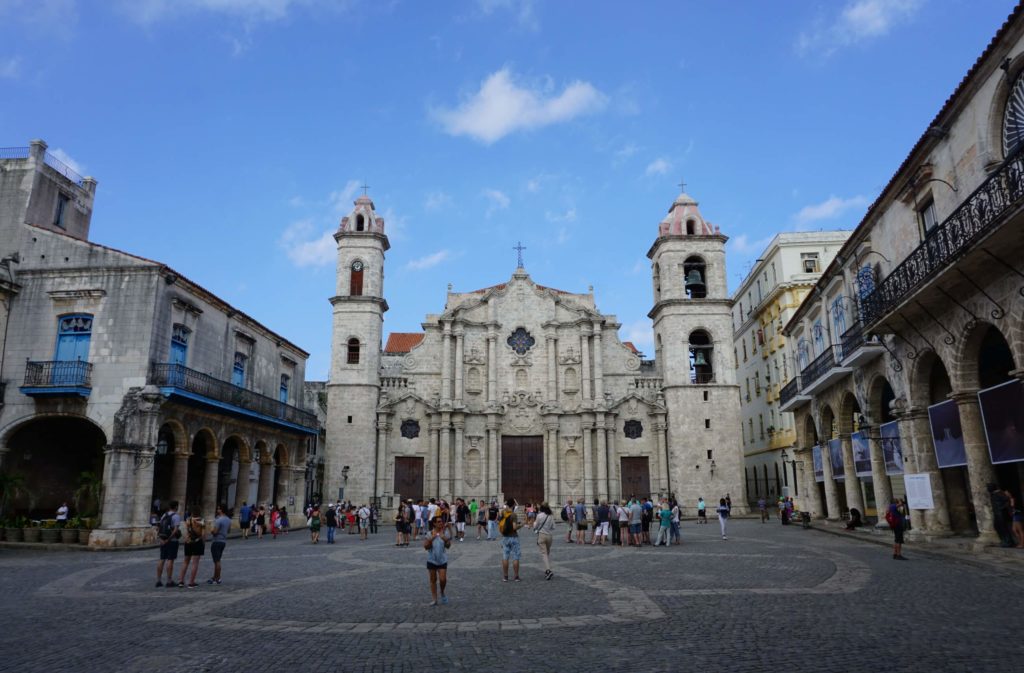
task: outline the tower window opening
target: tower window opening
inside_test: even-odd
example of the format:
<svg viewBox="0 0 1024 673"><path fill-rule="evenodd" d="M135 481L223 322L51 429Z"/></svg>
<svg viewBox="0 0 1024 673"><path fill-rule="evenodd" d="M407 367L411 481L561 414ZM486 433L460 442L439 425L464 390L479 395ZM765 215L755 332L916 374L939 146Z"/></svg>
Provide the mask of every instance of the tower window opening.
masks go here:
<svg viewBox="0 0 1024 673"><path fill-rule="evenodd" d="M714 382L713 355L713 346L712 341L708 333L702 330L698 330L691 333L689 339L689 354L691 383L705 384Z"/></svg>
<svg viewBox="0 0 1024 673"><path fill-rule="evenodd" d="M356 231L360 232L365 231L365 220L363 215L359 214L356 218Z"/></svg>
<svg viewBox="0 0 1024 673"><path fill-rule="evenodd" d="M347 348L347 364L359 364L360 358L360 344L359 339L353 338L348 341Z"/></svg>
<svg viewBox="0 0 1024 673"><path fill-rule="evenodd" d="M686 221L686 235L695 235L695 221L691 219Z"/></svg>
<svg viewBox="0 0 1024 673"><path fill-rule="evenodd" d="M350 275L350 296L361 296L363 291L363 265L361 261L354 261L351 266Z"/></svg>
<svg viewBox="0 0 1024 673"><path fill-rule="evenodd" d="M698 257L689 257L684 263L683 267L684 283L684 287L687 297L692 299L703 298L707 297L706 274L706 266L703 260Z"/></svg>

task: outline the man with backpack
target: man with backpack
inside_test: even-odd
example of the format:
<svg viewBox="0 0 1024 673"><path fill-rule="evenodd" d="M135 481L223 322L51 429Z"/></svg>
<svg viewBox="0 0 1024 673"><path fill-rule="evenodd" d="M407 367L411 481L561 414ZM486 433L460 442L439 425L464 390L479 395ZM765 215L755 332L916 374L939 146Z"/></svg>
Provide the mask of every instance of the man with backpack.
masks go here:
<svg viewBox="0 0 1024 673"><path fill-rule="evenodd" d="M513 567L514 575L513 581L520 582L519 571L521 552L520 541L517 533L519 526L515 512L516 504L515 499L509 498L499 520L498 527L502 537L501 541L502 547L502 566L503 582L509 582L508 572L510 559Z"/></svg>
<svg viewBox="0 0 1024 673"><path fill-rule="evenodd" d="M358 510L358 514L360 538L362 540L366 540L368 536L370 519L370 510L364 503Z"/></svg>
<svg viewBox="0 0 1024 673"><path fill-rule="evenodd" d="M157 569L157 575L156 588L165 586L161 579L166 561L167 569L167 578L166 587L171 588L176 586L173 580L173 573L174 563L177 557L179 545L181 519L177 512L178 501L170 501L168 509L159 520L158 531L158 536L160 543L160 554Z"/></svg>
<svg viewBox="0 0 1024 673"><path fill-rule="evenodd" d="M573 500L568 498L566 505L562 508L561 519L568 523L567 540L568 544L572 542L572 537L574 528L573 524L574 514Z"/></svg>

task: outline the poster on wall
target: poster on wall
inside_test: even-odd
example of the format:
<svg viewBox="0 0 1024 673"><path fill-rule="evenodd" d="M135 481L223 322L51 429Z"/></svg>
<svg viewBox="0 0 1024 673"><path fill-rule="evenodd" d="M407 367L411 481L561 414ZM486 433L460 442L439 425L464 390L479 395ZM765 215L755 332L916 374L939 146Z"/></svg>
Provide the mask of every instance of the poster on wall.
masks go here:
<svg viewBox="0 0 1024 673"><path fill-rule="evenodd" d="M952 400L929 406L928 411L935 453L939 468L963 466L967 463L962 430L957 403Z"/></svg>
<svg viewBox="0 0 1024 673"><path fill-rule="evenodd" d="M842 456L842 448L840 439L833 439L828 441L828 447L833 479L837 481L843 481L845 478L845 474Z"/></svg>
<svg viewBox="0 0 1024 673"><path fill-rule="evenodd" d="M904 461L898 425L898 420L880 425L880 439L885 467L886 475L899 475L904 474Z"/></svg>
<svg viewBox="0 0 1024 673"><path fill-rule="evenodd" d="M871 477L871 464L869 442L868 436L865 432L859 431L851 434L851 439L855 470L856 477Z"/></svg>
<svg viewBox="0 0 1024 673"><path fill-rule="evenodd" d="M933 509L934 505L929 474L925 473L921 474L907 474L904 476L907 506L911 509Z"/></svg>
<svg viewBox="0 0 1024 673"><path fill-rule="evenodd" d="M978 396L992 464L1024 461L1024 381L1014 380L980 391Z"/></svg>
<svg viewBox="0 0 1024 673"><path fill-rule="evenodd" d="M812 455L814 475L816 482L824 482L823 464L822 455L822 447L819 445L815 445L812 449Z"/></svg>

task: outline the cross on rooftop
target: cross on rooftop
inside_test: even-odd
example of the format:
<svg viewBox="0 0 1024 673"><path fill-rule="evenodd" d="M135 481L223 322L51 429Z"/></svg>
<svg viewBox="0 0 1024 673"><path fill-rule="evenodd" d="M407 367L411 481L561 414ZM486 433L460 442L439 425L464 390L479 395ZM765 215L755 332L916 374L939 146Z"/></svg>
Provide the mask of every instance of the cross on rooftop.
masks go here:
<svg viewBox="0 0 1024 673"><path fill-rule="evenodd" d="M522 243L517 241L517 245L512 248L517 251L518 257L517 256L518 268L524 268L524 263L522 253L523 250L528 249L520 244Z"/></svg>
<svg viewBox="0 0 1024 673"><path fill-rule="evenodd" d="M684 180L682 180L679 184L682 193L685 193L686 184Z"/></svg>
<svg viewBox="0 0 1024 673"><path fill-rule="evenodd" d="M363 194L365 197L370 186L365 184L365 179L363 185L361 185L361 189L363 190Z"/></svg>

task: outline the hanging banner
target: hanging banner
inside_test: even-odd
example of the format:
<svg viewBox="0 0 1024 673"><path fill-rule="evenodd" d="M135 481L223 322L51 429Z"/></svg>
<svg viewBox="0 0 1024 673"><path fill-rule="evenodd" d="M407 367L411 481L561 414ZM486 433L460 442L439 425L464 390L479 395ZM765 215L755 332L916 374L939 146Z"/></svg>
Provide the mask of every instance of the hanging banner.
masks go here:
<svg viewBox="0 0 1024 673"><path fill-rule="evenodd" d="M899 475L904 474L904 461L899 430L898 420L880 425L880 431L881 443L884 462L887 475Z"/></svg>
<svg viewBox="0 0 1024 673"><path fill-rule="evenodd" d="M836 439L828 440L828 447L833 479L837 481L843 481L845 478L845 473L842 456L842 450L841 439Z"/></svg>
<svg viewBox="0 0 1024 673"><path fill-rule="evenodd" d="M928 407L928 411L935 453L939 468L964 466L967 462L959 411L955 401L950 400Z"/></svg>
<svg viewBox="0 0 1024 673"><path fill-rule="evenodd" d="M992 464L1024 461L1024 381L1013 380L978 392L978 396Z"/></svg>
<svg viewBox="0 0 1024 673"><path fill-rule="evenodd" d="M871 477L871 464L869 442L868 436L865 432L859 431L851 434L851 440L856 477Z"/></svg>
<svg viewBox="0 0 1024 673"><path fill-rule="evenodd" d="M924 473L922 474L905 474L904 478L907 500L907 506L911 509L933 509L934 505L929 474Z"/></svg>
<svg viewBox="0 0 1024 673"><path fill-rule="evenodd" d="M815 482L824 482L823 464L822 455L822 447L819 445L815 445L812 449L812 456Z"/></svg>

